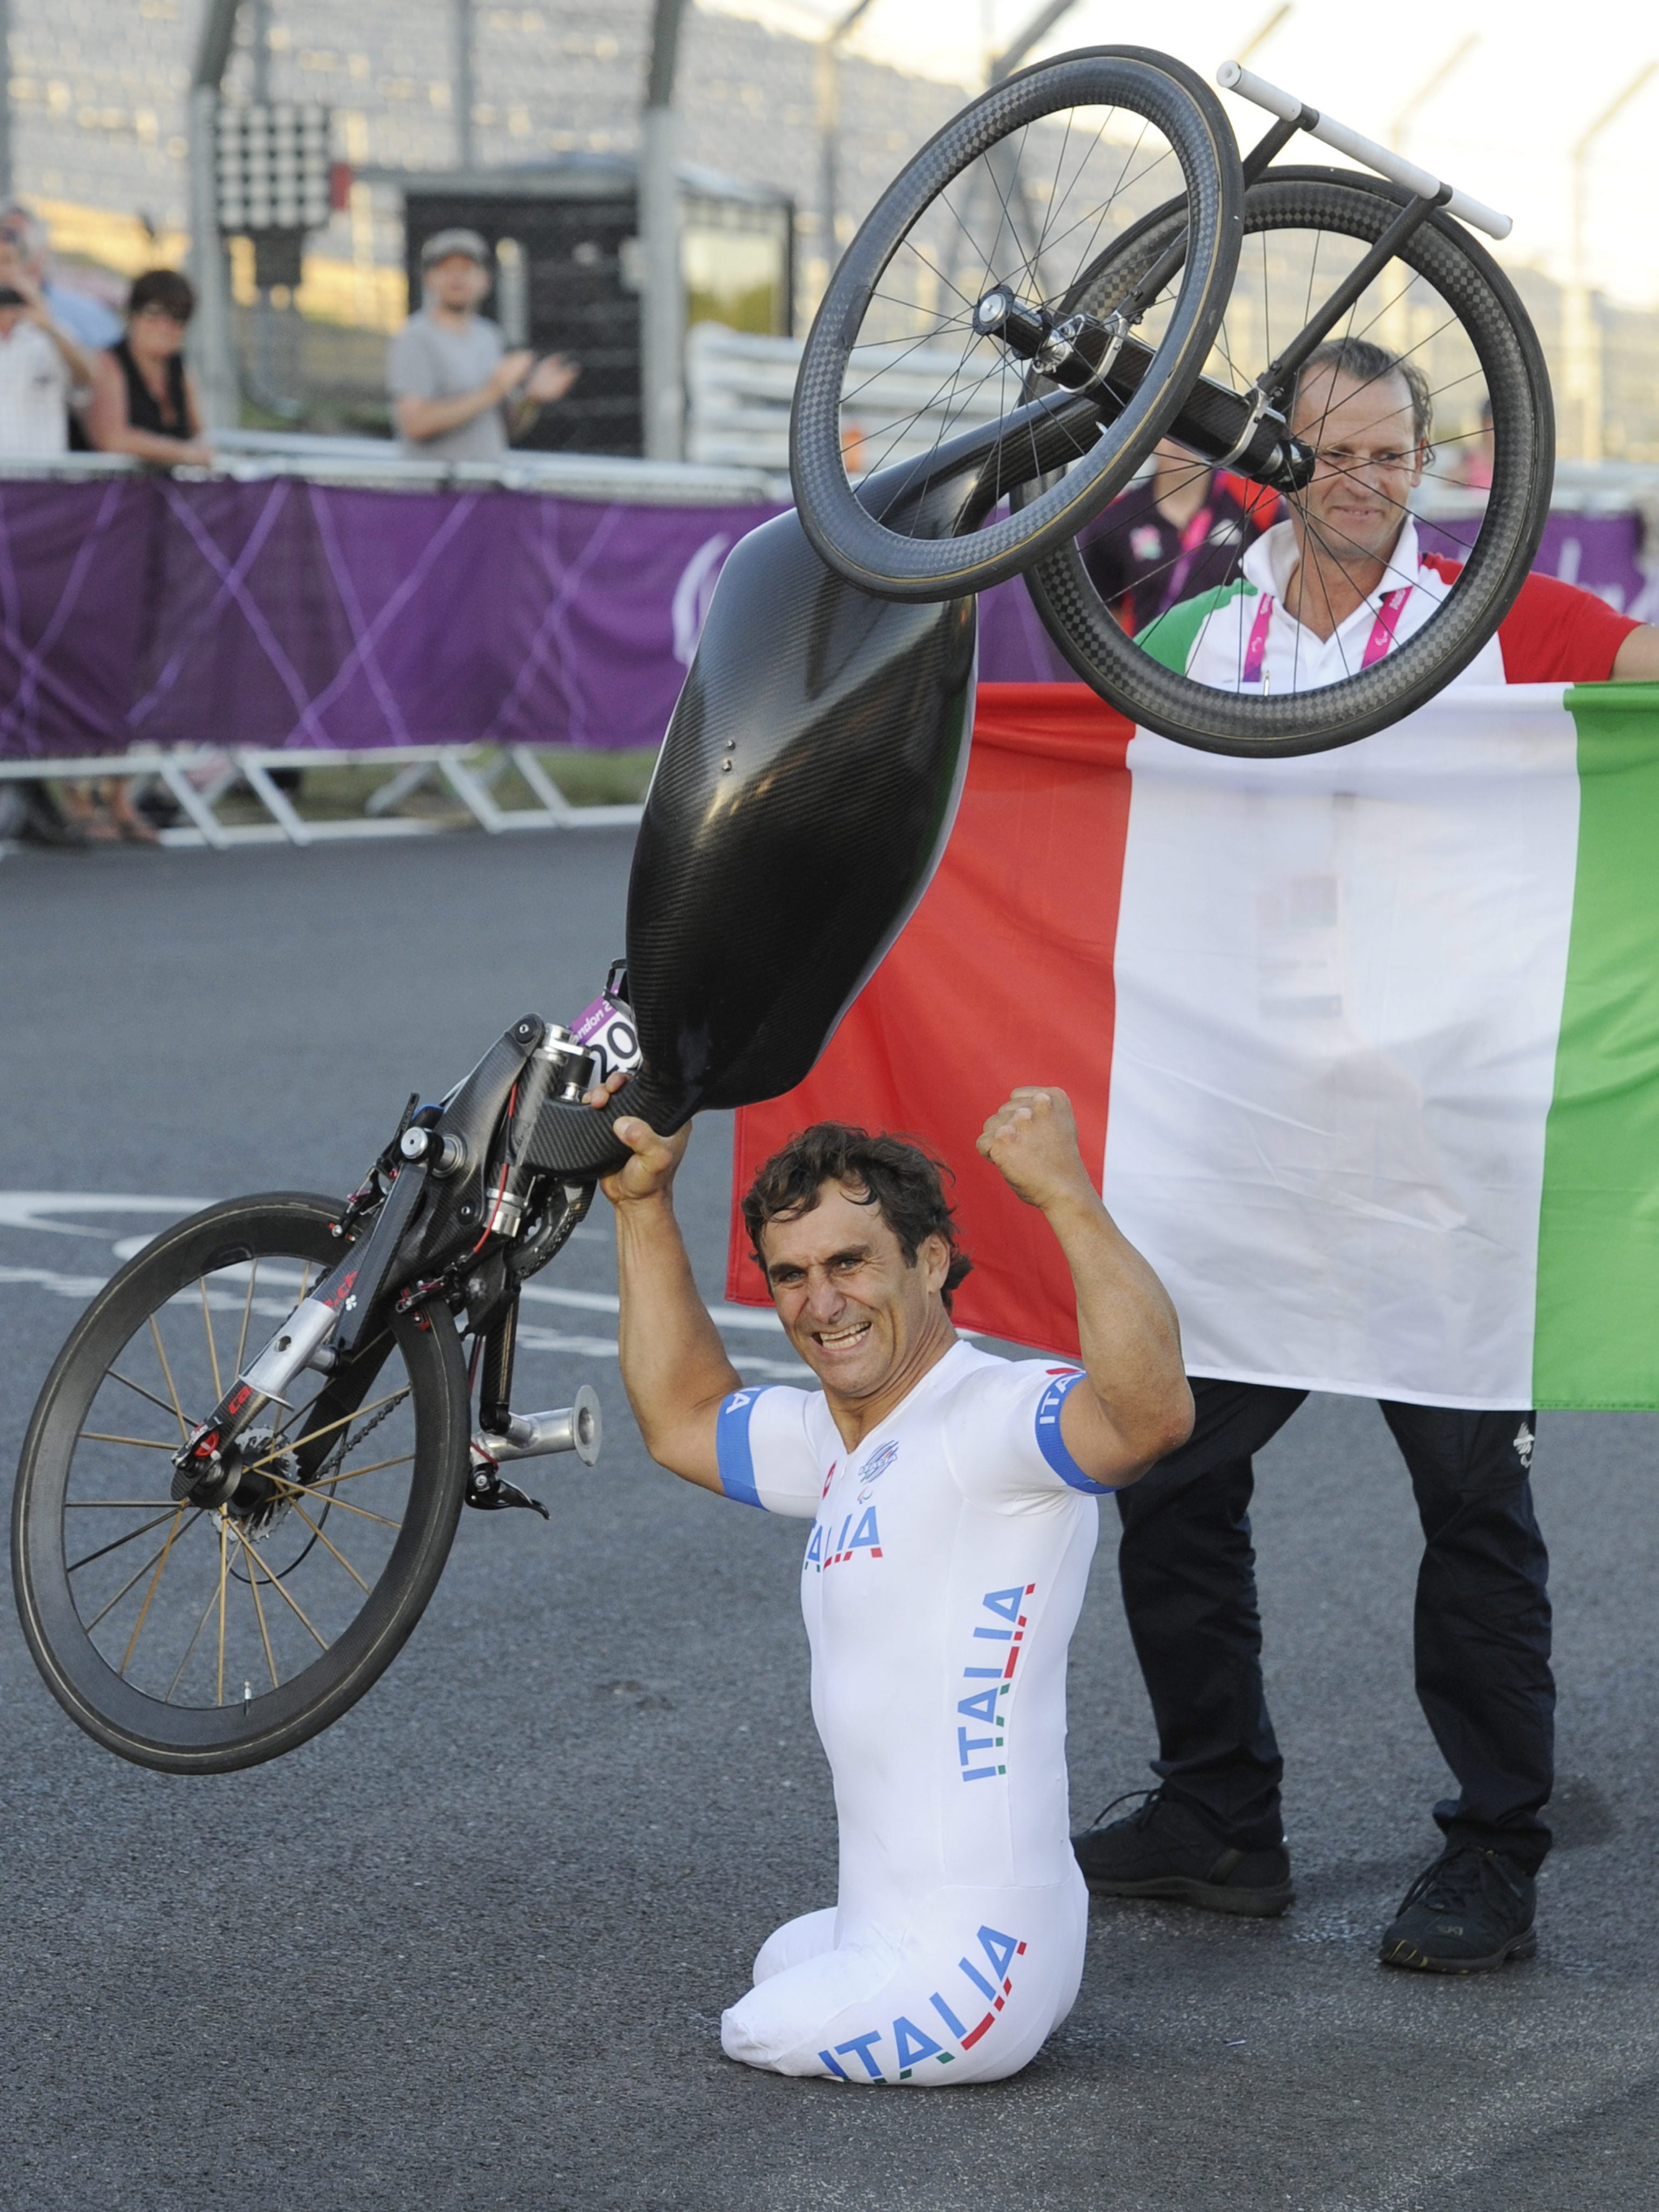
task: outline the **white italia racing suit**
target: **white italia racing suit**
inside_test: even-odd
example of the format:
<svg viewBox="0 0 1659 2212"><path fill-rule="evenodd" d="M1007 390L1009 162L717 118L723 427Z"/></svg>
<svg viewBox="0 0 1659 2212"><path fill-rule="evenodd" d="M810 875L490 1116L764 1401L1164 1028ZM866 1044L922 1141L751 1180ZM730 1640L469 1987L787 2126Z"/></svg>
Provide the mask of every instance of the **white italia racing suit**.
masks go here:
<svg viewBox="0 0 1659 2212"><path fill-rule="evenodd" d="M1066 1656L1097 1538L1097 1485L1073 1461L1060 1434L1060 1406L1082 1376L1074 1367L1000 1360L959 1342L855 1450L846 1450L822 1394L781 1387L738 1390L720 1408L718 1428L721 1484L728 1498L813 1521L802 1569L814 1717L833 1772L840 1837L838 1903L787 1923L768 1940L754 1964L755 1987L722 2017L722 2045L729 2057L785 2074L933 2087L1006 2077L1024 2066L1072 2007L1081 1979L1088 1898L1069 1843L1065 1701Z"/></svg>

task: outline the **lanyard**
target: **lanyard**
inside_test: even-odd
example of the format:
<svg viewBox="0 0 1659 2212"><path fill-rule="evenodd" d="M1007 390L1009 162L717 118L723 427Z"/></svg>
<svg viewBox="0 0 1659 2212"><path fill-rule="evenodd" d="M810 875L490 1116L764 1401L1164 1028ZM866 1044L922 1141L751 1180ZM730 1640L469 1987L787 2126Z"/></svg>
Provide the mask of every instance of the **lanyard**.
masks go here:
<svg viewBox="0 0 1659 2212"><path fill-rule="evenodd" d="M1206 502L1190 518L1181 536L1179 557L1172 570L1164 594L1164 604L1166 609L1179 602L1197 553L1207 540L1212 520L1212 508Z"/></svg>
<svg viewBox="0 0 1659 2212"><path fill-rule="evenodd" d="M1369 669L1391 649L1401 614L1413 586L1407 586L1389 591L1382 596L1362 659L1362 669ZM1276 603L1272 597L1264 595L1261 599L1248 641L1241 684L1245 686L1264 684L1264 661L1268 633Z"/></svg>

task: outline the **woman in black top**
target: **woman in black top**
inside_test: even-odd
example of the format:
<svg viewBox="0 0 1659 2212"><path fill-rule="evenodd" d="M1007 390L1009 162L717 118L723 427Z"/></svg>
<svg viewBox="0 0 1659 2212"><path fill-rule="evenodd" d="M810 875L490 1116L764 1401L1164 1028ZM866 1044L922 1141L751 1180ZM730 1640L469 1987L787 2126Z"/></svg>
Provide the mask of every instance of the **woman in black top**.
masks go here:
<svg viewBox="0 0 1659 2212"><path fill-rule="evenodd" d="M1237 579L1243 552L1251 541L1281 517L1279 496L1203 462L1168 438L1155 449L1153 473L1115 500L1079 540L1085 565L1096 587L1127 632L1136 635L1170 605Z"/></svg>
<svg viewBox="0 0 1659 2212"><path fill-rule="evenodd" d="M95 358L92 399L86 415L87 432L95 450L125 453L160 467L211 463L211 447L203 434L198 396L182 356L185 329L195 305L192 288L179 272L155 269L137 277L129 294L125 337ZM100 785L65 784L62 790L67 842L82 844L112 842L155 842L156 830L134 804L128 783L113 778Z"/></svg>
<svg viewBox="0 0 1659 2212"><path fill-rule="evenodd" d="M196 383L183 361L184 334L195 305L192 289L181 273L157 269L136 278L128 298L126 336L99 357L88 422L88 434L97 450L123 453L162 466L211 463L211 448L204 434Z"/></svg>

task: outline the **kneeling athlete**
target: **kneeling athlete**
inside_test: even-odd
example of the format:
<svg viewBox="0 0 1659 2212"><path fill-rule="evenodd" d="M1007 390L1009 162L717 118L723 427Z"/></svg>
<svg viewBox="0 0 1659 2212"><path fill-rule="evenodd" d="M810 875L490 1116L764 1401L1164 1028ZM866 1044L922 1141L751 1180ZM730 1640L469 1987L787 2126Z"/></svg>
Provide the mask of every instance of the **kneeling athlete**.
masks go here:
<svg viewBox="0 0 1659 2212"><path fill-rule="evenodd" d="M1000 1359L958 1340L950 1320L951 1291L967 1272L935 1164L910 1144L830 1123L807 1129L760 1169L743 1215L787 1334L823 1389L743 1388L696 1287L670 1198L687 1133L665 1140L636 1119L616 1125L635 1157L603 1186L617 1210L622 1375L649 1452L670 1471L729 1498L812 1522L802 1571L814 1716L833 1773L839 1826L838 1902L775 1930L755 1960L753 1989L722 2016L722 2045L730 2057L784 2074L933 2086L999 2078L1023 2068L1073 2004L1083 1969L1088 1895L1068 1843L1065 1738L1066 1658L1097 1536L1097 1495L1127 1483L1188 1436L1192 1419L1175 1313L1156 1276L1112 1224L1082 1167L1070 1104L1060 1091L1022 1088L988 1121L978 1149L1053 1229L1075 1280L1083 1366Z"/></svg>

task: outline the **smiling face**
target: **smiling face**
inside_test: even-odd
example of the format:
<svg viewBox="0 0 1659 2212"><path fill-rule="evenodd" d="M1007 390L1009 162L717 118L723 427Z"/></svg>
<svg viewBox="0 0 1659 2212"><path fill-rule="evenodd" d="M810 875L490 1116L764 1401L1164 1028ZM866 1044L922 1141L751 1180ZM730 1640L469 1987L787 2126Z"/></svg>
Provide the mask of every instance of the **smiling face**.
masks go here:
<svg viewBox="0 0 1659 2212"><path fill-rule="evenodd" d="M775 1307L793 1346L833 1398L861 1403L896 1390L902 1394L954 1334L940 1296L951 1257L942 1237L924 1238L912 1263L880 1210L839 1182L825 1182L811 1211L772 1219L761 1232L761 1249Z"/></svg>
<svg viewBox="0 0 1659 2212"><path fill-rule="evenodd" d="M1388 562L1404 523L1407 494L1421 479L1427 455L1414 427L1410 390L1397 374L1363 382L1338 369L1306 379L1298 393L1291 426L1297 436L1314 447L1318 457L1311 482L1291 504L1298 550L1305 553L1310 536L1316 541L1318 556L1342 567Z"/></svg>

